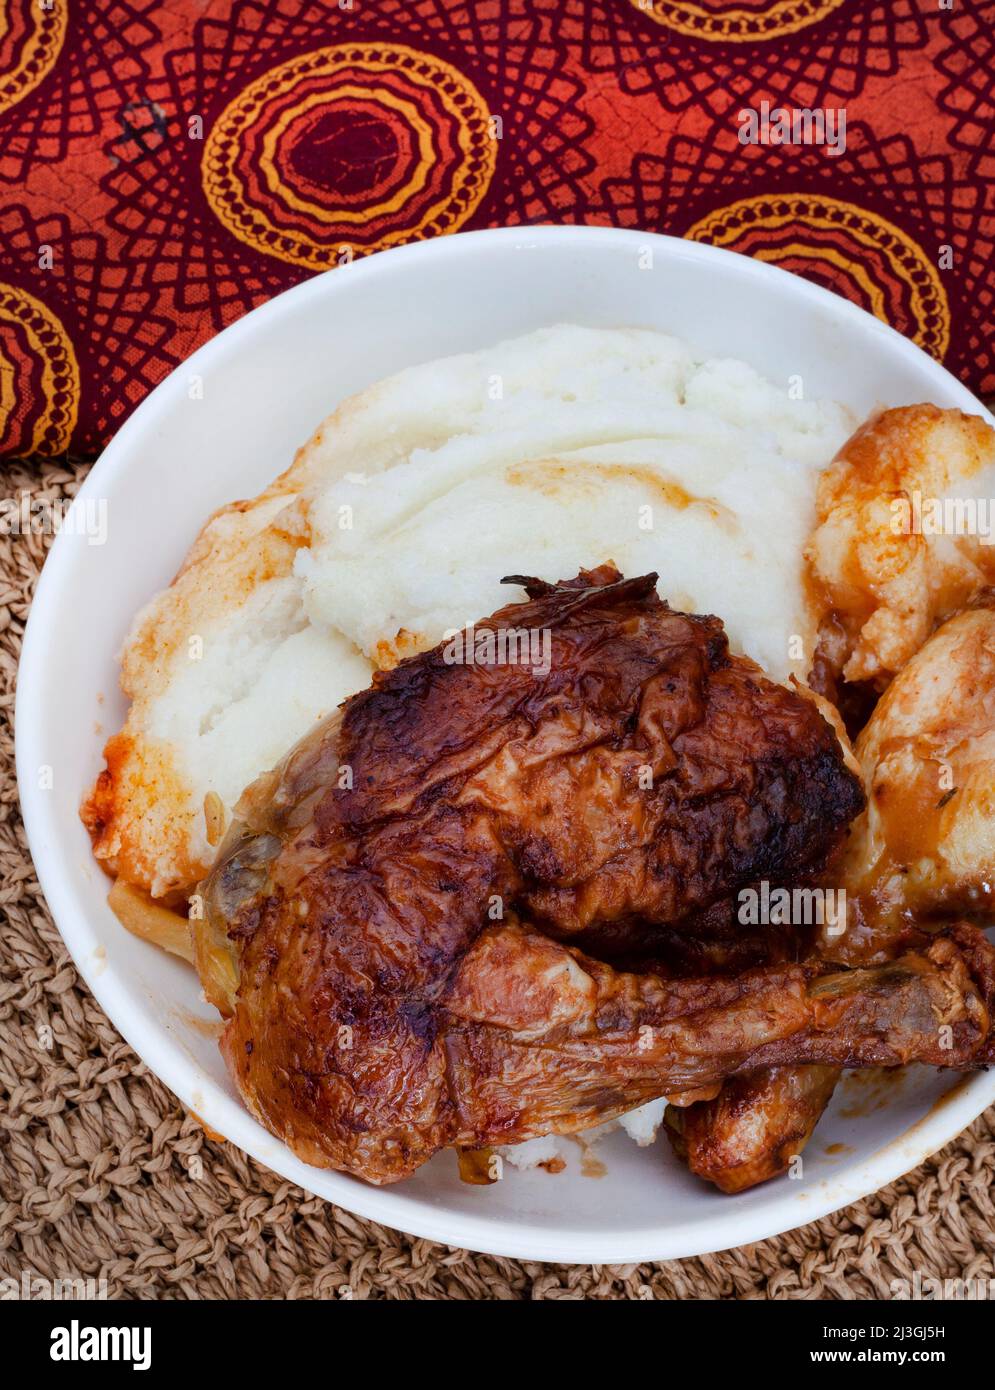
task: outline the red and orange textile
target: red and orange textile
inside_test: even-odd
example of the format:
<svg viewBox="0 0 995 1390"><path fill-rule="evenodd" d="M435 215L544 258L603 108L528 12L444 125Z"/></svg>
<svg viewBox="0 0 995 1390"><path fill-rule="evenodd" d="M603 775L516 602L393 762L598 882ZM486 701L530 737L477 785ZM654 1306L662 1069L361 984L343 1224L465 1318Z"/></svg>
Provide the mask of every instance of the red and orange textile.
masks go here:
<svg viewBox="0 0 995 1390"><path fill-rule="evenodd" d="M301 279L384 247L471 228L540 222L616 224L708 241L782 265L855 300L914 339L980 394L995 391L995 3L986 0L385 0L0 0L0 452L9 456L95 452L150 389L199 344L251 308ZM845 142L742 143L743 110L844 114Z"/></svg>

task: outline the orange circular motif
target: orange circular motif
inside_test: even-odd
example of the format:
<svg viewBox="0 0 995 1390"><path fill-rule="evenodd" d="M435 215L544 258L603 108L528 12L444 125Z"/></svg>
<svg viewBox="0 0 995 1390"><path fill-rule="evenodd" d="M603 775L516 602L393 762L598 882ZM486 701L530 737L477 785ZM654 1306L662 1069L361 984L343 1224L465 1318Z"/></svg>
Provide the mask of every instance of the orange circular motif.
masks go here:
<svg viewBox="0 0 995 1390"><path fill-rule="evenodd" d="M0 454L55 456L67 450L76 423L80 396L80 371L71 340L56 315L28 292L7 284L0 284Z"/></svg>
<svg viewBox="0 0 995 1390"><path fill-rule="evenodd" d="M214 214L235 237L270 256L320 271L338 262L346 245L355 254L457 229L472 215L486 192L495 170L497 144L487 106L474 86L457 69L435 57L398 44L343 44L311 51L266 72L232 100L213 125L201 161L204 191Z"/></svg>
<svg viewBox="0 0 995 1390"><path fill-rule="evenodd" d="M747 43L775 39L797 32L814 24L843 4L846 0L772 0L760 0L754 5L732 5L719 3L706 5L687 3L682 0L630 0L631 4L658 23L685 36L719 42Z"/></svg>
<svg viewBox="0 0 995 1390"><path fill-rule="evenodd" d="M763 195L739 200L700 219L685 234L691 239L729 248L798 272L823 283L870 309L877 317L904 332L937 359L943 359L949 346L951 320L947 295L936 267L919 244L893 223L857 205L814 194Z"/></svg>
<svg viewBox="0 0 995 1390"><path fill-rule="evenodd" d="M54 65L63 47L67 25L67 0L4 0L0 0L0 114L5 112L38 86Z"/></svg>

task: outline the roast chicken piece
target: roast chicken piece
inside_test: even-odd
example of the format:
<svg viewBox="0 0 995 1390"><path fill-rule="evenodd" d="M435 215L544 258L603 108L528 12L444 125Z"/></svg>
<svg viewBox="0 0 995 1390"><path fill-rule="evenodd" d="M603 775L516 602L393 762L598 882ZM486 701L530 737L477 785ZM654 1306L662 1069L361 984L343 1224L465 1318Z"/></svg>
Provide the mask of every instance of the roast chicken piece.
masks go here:
<svg viewBox="0 0 995 1390"><path fill-rule="evenodd" d="M775 964L728 979L669 981L615 970L554 938L649 915L672 925L758 876L805 873L821 863L863 800L834 735L814 704L765 680L749 662L730 657L719 622L672 613L656 596L653 576L625 582L607 568L558 587L529 581L530 602L508 607L477 628L494 636L510 628L550 633L549 668L452 662L444 645L383 674L249 790L202 894L206 916L194 923L198 963L207 992L227 1018L221 1050L250 1109L305 1160L385 1183L406 1176L443 1146L472 1147L578 1130L661 1094L705 1091L729 1073L794 1063L897 1064L913 1059L970 1066L988 1034L988 1012L971 953L953 937L884 969L821 977L819 965Z"/></svg>
<svg viewBox="0 0 995 1390"><path fill-rule="evenodd" d="M350 845L422 819L440 804L489 825L511 870L516 905L552 935L610 938L615 950L645 939L639 924L691 923L743 885L764 878L788 882L816 873L838 845L864 798L834 733L813 703L769 681L745 658L731 657L720 620L674 613L655 594L655 575L625 581L608 565L558 587L525 579L532 601L511 605L475 627L476 640L540 632L550 639L549 671L537 673L529 664L452 660L447 643L376 676L373 685L301 743L277 772L257 781L246 801L283 835L313 812L321 845Z"/></svg>
<svg viewBox="0 0 995 1390"><path fill-rule="evenodd" d="M820 479L817 503L818 525L807 551L813 577L825 600L824 655L848 683L866 682L880 690L918 651L938 623L961 608L982 585L995 583L995 544L982 533L995 519L983 510L995 494L995 433L980 417L923 404L885 411L859 428Z"/></svg>
<svg viewBox="0 0 995 1390"><path fill-rule="evenodd" d="M897 939L899 947L927 921L966 914L990 922L995 908L995 596L984 590L974 604L946 622L900 672L881 699L855 746L866 784L867 808L856 822L839 871L848 893L849 925L845 938L823 945L824 952L846 962L882 959Z"/></svg>

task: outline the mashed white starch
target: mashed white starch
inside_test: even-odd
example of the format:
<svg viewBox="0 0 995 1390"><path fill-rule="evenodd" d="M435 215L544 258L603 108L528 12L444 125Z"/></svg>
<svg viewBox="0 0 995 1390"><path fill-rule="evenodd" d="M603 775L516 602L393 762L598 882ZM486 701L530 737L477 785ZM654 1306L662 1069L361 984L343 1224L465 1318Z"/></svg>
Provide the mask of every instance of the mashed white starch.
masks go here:
<svg viewBox="0 0 995 1390"><path fill-rule="evenodd" d="M722 616L735 649L748 653L778 679L809 670L814 636L802 589L802 549L813 525L816 477L852 428L845 411L835 403L796 401L739 361L699 358L677 339L642 330L597 330L560 326L466 355L411 368L359 397L342 424L333 421L307 449L308 466L323 478L311 508L312 544L296 560L310 621L343 631L372 661L389 663L523 595L499 582L506 573L533 574L548 580L573 577L578 570L612 559L627 576L657 570L660 594L675 607Z"/></svg>

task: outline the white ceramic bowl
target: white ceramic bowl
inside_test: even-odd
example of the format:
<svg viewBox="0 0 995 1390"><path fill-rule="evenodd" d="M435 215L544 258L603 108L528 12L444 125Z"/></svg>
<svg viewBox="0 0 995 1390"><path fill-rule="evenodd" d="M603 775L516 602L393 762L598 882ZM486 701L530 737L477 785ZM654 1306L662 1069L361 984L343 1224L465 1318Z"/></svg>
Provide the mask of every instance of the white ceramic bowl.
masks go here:
<svg viewBox="0 0 995 1390"><path fill-rule="evenodd" d="M665 1139L644 1150L617 1133L598 1147L608 1172L597 1181L580 1173L580 1152L559 1175L511 1170L491 1188L460 1183L452 1154L441 1154L409 1181L383 1190L302 1164L243 1110L223 1067L192 970L124 932L105 904L108 882L93 860L76 808L100 766L103 740L124 715L115 656L136 609L171 578L207 514L225 502L255 493L288 464L295 449L340 399L402 367L566 320L597 326L643 326L685 337L706 353L744 358L777 383L800 373L807 395L840 398L862 415L875 407L927 400L977 413L981 408L967 390L907 340L847 302L775 267L706 246L642 233L597 228L543 227L468 233L396 249L309 280L233 324L174 372L131 416L90 474L81 495L108 501L108 538L102 547L64 531L44 568L24 642L16 714L19 791L35 864L54 917L80 972L125 1039L190 1110L268 1167L359 1215L455 1246L532 1259L616 1263L699 1254L758 1240L819 1217L886 1184L952 1138L995 1098L995 1071L961 1080L915 1069L880 1089L845 1083L805 1155L804 1173L730 1199L699 1184L676 1163ZM39 789L39 768L53 768L54 788ZM202 378L203 399L191 399L190 378Z"/></svg>

